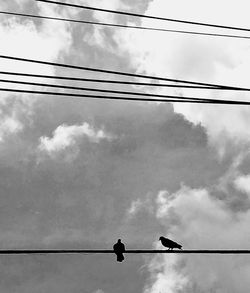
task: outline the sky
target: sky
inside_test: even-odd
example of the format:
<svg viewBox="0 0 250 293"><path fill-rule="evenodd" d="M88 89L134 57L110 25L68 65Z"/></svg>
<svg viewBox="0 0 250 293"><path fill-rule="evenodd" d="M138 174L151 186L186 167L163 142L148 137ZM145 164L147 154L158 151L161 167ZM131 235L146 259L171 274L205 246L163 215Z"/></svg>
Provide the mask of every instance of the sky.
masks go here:
<svg viewBox="0 0 250 293"><path fill-rule="evenodd" d="M250 245L249 225L250 221L250 108L246 106L208 105L196 104L139 102L81 99L30 94L0 92L0 249L46 249L63 248L110 249L120 237L128 249L162 249L158 239L162 235L178 242L186 249L248 249ZM0 15L0 54L112 70L212 83L249 87L248 80L250 73L250 42L246 40L112 28L4 15ZM250 257L235 255L125 255L124 263L117 263L115 255L53 255L0 256L0 290L6 293L69 293L135 293L249 293ZM67 2L151 15L250 28L249 1L149 0L68 0ZM63 7L30 0L0 0L0 10L22 13L174 29L189 29L215 33L215 28L199 28L190 26ZM134 86L94 85L90 83L62 82L52 78L51 83L131 91L241 100L249 100L248 93L176 89L150 88ZM0 71L14 71L30 73L108 79L117 77L44 65L0 59ZM41 87L15 85L1 82L0 87L47 90ZM47 82L44 78L25 78L2 75L6 79ZM218 33L230 33L223 29Z"/></svg>

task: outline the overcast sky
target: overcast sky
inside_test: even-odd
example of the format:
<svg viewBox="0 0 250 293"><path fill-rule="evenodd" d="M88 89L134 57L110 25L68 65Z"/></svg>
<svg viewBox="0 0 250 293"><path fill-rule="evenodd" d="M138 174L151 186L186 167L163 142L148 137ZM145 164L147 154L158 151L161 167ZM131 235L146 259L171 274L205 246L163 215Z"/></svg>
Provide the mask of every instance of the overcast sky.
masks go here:
<svg viewBox="0 0 250 293"><path fill-rule="evenodd" d="M181 243L184 249L248 249L250 245L250 108L245 106L230 106L135 102L65 98L61 97L0 93L0 248L77 248L110 249L120 237L129 249L160 248L159 236L163 235ZM231 39L157 32L128 30L0 15L0 54L121 71L214 83L249 87L250 65L250 40ZM250 256L161 255L157 256L126 255L124 263L117 263L114 255L44 256L0 256L0 291L7 293L182 293L248 293L250 286ZM208 1L192 0L69 0L74 3L152 15L250 28L249 1L212 0ZM201 28L81 10L36 2L32 0L0 0L0 9L14 12L146 26L197 30ZM115 77L47 66L0 59L0 70L56 75L99 78ZM247 93L169 89L160 88L150 92L232 99L250 99ZM115 89L149 92L147 88L120 86ZM82 83L80 85L108 89L115 86ZM0 87L18 87L1 82ZM8 75L0 77L21 80ZM77 85L77 82L64 82L69 85ZM203 28L208 33L216 29ZM215 30L220 33L230 33L230 31ZM33 86L21 87L29 89L38 89ZM39 82L49 82L40 77ZM59 80L49 80L55 84Z"/></svg>

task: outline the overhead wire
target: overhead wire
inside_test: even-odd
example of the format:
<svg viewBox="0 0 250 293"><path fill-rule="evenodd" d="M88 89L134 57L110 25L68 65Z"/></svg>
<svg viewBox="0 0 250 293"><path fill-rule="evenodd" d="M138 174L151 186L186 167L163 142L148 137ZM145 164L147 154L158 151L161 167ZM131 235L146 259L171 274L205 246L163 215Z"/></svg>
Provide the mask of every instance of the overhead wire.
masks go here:
<svg viewBox="0 0 250 293"><path fill-rule="evenodd" d="M218 103L218 101L224 101L224 104L225 103L232 100L223 100L204 98L195 97L177 96L164 94L142 93L138 92L126 91L119 91L117 90L96 88L82 87L70 86L53 84L45 83L27 82L25 81L17 81L2 79L0 79L0 82L16 84L27 85L39 86L46 87L51 87L61 89L67 89L84 91L99 92L107 94L114 94L140 96L151 97L153 98L149 100L151 101L156 101L155 98L163 98L167 99L171 98L172 99L178 99L178 101L187 100L208 102L209 103Z"/></svg>
<svg viewBox="0 0 250 293"><path fill-rule="evenodd" d="M118 28L131 29L140 29L138 30L165 32L174 33L187 34L204 36L217 37L235 38L240 39L250 39L250 37L246 36L237 35L225 34L213 33L199 32L187 30L180 30L168 29L152 27L140 26L127 25L102 22L89 21L65 18L47 16L39 15L28 14L13 12L4 11L0 11L0 14L16 16L33 18L60 21L90 25L94 25L110 27Z"/></svg>
<svg viewBox="0 0 250 293"><path fill-rule="evenodd" d="M95 99L114 100L134 101L153 102L168 102L166 103L173 102L183 102L190 103L188 102L201 103L210 103L209 101L203 100L197 100L197 101L192 99L188 100L180 100L179 97L173 96L169 96L169 99L151 98L126 97L114 96L94 95L86 94L66 93L55 92L43 91L25 90L21 89L5 88L0 87L0 91L6 92L21 93L33 94L46 95L50 95L67 97L76 98L91 98ZM249 104L250 106L250 101Z"/></svg>
<svg viewBox="0 0 250 293"><path fill-rule="evenodd" d="M127 92L112 90L98 89L39 83L20 81L6 80L0 79L1 82L51 87L65 89L69 89L89 91L96 91L106 93L114 93L130 95L138 95L156 97L164 97L169 99L157 99L107 96L95 95L86 95L70 93L46 92L40 91L0 88L0 91L26 93L61 96L94 98L122 100L144 101L165 102L176 102L199 103L220 104L243 105L250 105L250 102L244 101L222 100L188 97L181 97L169 95L161 95L132 92ZM122 75L159 80L172 81L198 85L202 85L200 86L169 85L165 84L155 84L134 82L118 81L91 79L83 78L65 77L42 75L1 71L0 74L4 74L24 76L62 79L95 82L110 83L129 84L138 85L155 86L178 87L190 88L226 90L243 90L250 91L250 89L205 83L196 82L150 76L145 76L137 74L133 74L93 68L89 68L49 62L35 60L1 55L0 58L5 58L15 60L33 62L42 64L66 67L70 68ZM28 250L0 250L0 255L33 254L90 254L109 253L113 254L114 250L102 250L66 249ZM249 29L208 24L181 20L161 18L152 16L121 12L91 7L61 3L55 1L39 0L35 0L37 1L76 7L81 8L114 13L151 18L170 21L221 28L250 31ZM135 254L150 253L173 253L196 254L250 254L250 250L126 250L125 253ZM98 23L47 17L11 13L3 12L7 14L34 17L77 22L88 23L103 25L125 27L156 30L176 32L215 36L223 36L249 39L250 37L236 36L230 35L212 34L193 32L170 30L127 26L111 24Z"/></svg>
<svg viewBox="0 0 250 293"><path fill-rule="evenodd" d="M76 81L90 82L99 83L118 84L127 85L148 86L151 87L167 87L180 88L201 89L206 89L227 90L236 90L232 87L228 88L220 88L208 86L195 86L170 84L154 83L148 83L119 80L96 79L86 78L77 77L65 76L52 75L36 74L26 73L20 72L0 71L0 74L5 75L20 76L40 78L65 80Z"/></svg>
<svg viewBox="0 0 250 293"><path fill-rule="evenodd" d="M199 90L204 89L208 89L232 91L250 91L250 88L242 88L230 86L224 86L220 88L216 87L208 86L198 86L175 84L150 83L137 82L120 80L95 79L67 76L50 75L38 74L28 73L18 72L4 71L0 71L0 74L5 75L30 77L50 79L55 79L71 81L79 81L97 83L119 84L124 85L130 85L156 87L178 88L197 89Z"/></svg>
<svg viewBox="0 0 250 293"><path fill-rule="evenodd" d="M35 0L38 2L43 2L49 4L53 4L77 8L90 10L95 11L105 12L115 14L130 16L142 18L145 18L157 20L180 23L194 25L210 27L225 29L235 30L244 31L250 32L250 28L237 27L233 26L228 26L215 24L200 22L191 21L178 19L168 18L150 15L141 14L122 11L107 9L81 5L77 4L47 0Z"/></svg>
<svg viewBox="0 0 250 293"><path fill-rule="evenodd" d="M114 254L114 250L105 250L77 249L35 249L31 250L25 249L19 250L21 249L10 249L8 250L0 250L0 255L15 255L38 254L92 254ZM199 249L193 250L154 250L150 249L146 250L146 249L142 250L138 249L139 250L125 250L124 254L163 254L218 254L250 254L250 250L222 250L224 249L216 250L217 249L209 250L210 249L202 250L197 250Z"/></svg>
<svg viewBox="0 0 250 293"><path fill-rule="evenodd" d="M210 104L233 105L250 105L250 101L233 100L211 99L205 99L207 98L202 99L189 97L184 97L188 99L183 99L183 97L168 95L169 99L151 98L128 97L113 96L95 95L84 94L68 93L41 91L27 90L8 88L0 88L0 91L6 92L25 93L32 94L49 95L69 97L80 98L91 98L95 99L114 100L138 101L148 102L162 102L167 103L171 102L186 103L203 103Z"/></svg>
<svg viewBox="0 0 250 293"><path fill-rule="evenodd" d="M27 62L46 65L74 69L88 71L93 72L97 72L101 73L118 75L131 77L148 79L162 81L167 81L179 83L198 85L205 86L210 86L214 88L225 88L229 89L230 88L242 90L249 90L246 88L231 86L216 84L193 81L189 81L180 79L177 79L162 77L146 75L131 73L118 71L103 69L81 66L65 64L61 63L51 62L39 60L24 58L5 55L0 55L0 58L18 61Z"/></svg>
<svg viewBox="0 0 250 293"><path fill-rule="evenodd" d="M67 89L85 91L99 92L103 93L114 94L131 95L142 96L158 98L174 98L182 100L203 100L211 102L216 102L217 100L216 99L200 98L186 97L180 96L166 95L162 94L144 93L127 91L123 91L113 90L109 89L109 90L97 88L82 87L70 86L52 84L44 83L29 82L23 81L17 81L2 79L0 79L0 82L10 83L15 84L30 85L47 87L51 87L61 89Z"/></svg>

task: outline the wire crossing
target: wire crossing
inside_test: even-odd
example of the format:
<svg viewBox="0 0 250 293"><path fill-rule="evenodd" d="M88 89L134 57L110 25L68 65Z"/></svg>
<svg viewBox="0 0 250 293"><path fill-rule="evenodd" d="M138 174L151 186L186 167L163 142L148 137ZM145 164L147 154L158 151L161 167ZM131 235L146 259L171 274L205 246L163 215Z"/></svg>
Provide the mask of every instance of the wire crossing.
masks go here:
<svg viewBox="0 0 250 293"><path fill-rule="evenodd" d="M0 11L0 14L16 16L33 18L42 19L52 20L57 21L61 21L75 23L90 25L104 26L109 27L119 28L130 29L134 29L145 30L162 32L175 33L206 36L215 37L237 38L240 39L250 39L250 37L246 36L237 35L225 34L212 33L200 32L185 30L178 30L159 28L152 27L138 26L128 25L116 24L112 23L100 22L81 20L72 19L56 17L37 15L28 14L13 12L4 11Z"/></svg>
<svg viewBox="0 0 250 293"><path fill-rule="evenodd" d="M73 249L50 249L52 250L44 249L29 250L25 249L21 250L13 249L15 250L0 250L0 255L14 255L37 254L114 254L114 250L99 250ZM158 253L165 254L250 254L250 250L125 250L124 254L160 254Z"/></svg>
<svg viewBox="0 0 250 293"><path fill-rule="evenodd" d="M245 28L232 26L227 26L215 24L201 22L197 22L184 20L168 18L161 17L149 15L145 15L136 13L133 13L121 11L106 9L94 7L80 5L76 4L47 0L36 0L36 1L50 4L54 4L72 7L89 10L105 12L115 14L130 16L144 18L159 20L171 22L182 23L186 24L202 26L219 28L233 30L245 31L249 32L250 30L249 28Z"/></svg>

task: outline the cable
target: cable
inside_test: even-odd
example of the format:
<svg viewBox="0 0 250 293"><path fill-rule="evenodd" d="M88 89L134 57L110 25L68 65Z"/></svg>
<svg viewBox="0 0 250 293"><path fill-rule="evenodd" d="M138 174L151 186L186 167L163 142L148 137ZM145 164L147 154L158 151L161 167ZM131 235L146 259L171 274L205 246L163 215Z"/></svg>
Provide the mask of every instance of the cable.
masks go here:
<svg viewBox="0 0 250 293"><path fill-rule="evenodd" d="M140 14L121 11L106 9L99 8L75 4L58 2L57 1L43 0L35 0L38 2L42 2L52 4L62 5L72 7L91 10L104 12L116 14L136 17L153 19L166 21L180 23L203 26L210 27L220 28L234 30L246 31L250 32L250 29L246 28L230 26L227 26L214 24L199 22L190 21L177 19L167 18L154 16L150 15L146 15Z"/></svg>
<svg viewBox="0 0 250 293"><path fill-rule="evenodd" d="M170 103L168 102L189 103L200 103L213 104L234 105L250 105L250 101L246 101L224 100L218 100L204 99L200 100L197 98L190 98L190 100L186 100L182 97L170 96L169 94L169 99L161 99L159 98L155 99L151 98L147 98L123 97L112 96L94 95L90 95L70 93L63 93L53 92L39 91L27 90L23 90L4 88L0 88L0 91L8 92L25 93L34 94L51 95L68 97L83 98L103 99L118 100L136 101L151 102L163 102Z"/></svg>
<svg viewBox="0 0 250 293"><path fill-rule="evenodd" d="M206 89L225 90L229 90L246 91L250 91L250 89L246 88L228 87L224 87L220 88L208 86L196 86L180 85L153 83L132 82L126 81L108 80L98 79L82 78L76 77L62 76L46 75L38 74L22 73L18 72L0 71L0 74L7 75L20 76L35 77L39 78L58 79L65 80L82 81L100 83L120 84L125 85L137 85L141 86L160 87L180 88L201 89Z"/></svg>
<svg viewBox="0 0 250 293"><path fill-rule="evenodd" d="M201 86L189 86L183 85L163 84L135 82L122 81L112 80L94 79L84 78L64 76L43 75L39 74L33 74L16 72L2 71L0 71L0 74L7 75L21 76L34 77L42 78L57 79L65 80L82 81L90 82L103 83L117 84L130 85L148 86L153 87L168 87L181 88L202 89L207 89L226 90L234 90L234 88L228 88L230 89L225 88L221 88Z"/></svg>
<svg viewBox="0 0 250 293"><path fill-rule="evenodd" d="M147 98L125 97L114 96L94 95L85 94L65 93L51 92L43 91L23 90L19 89L1 88L0 87L0 91L8 92L27 93L32 94L36 94L51 95L68 97L81 98L88 98L101 99L108 100L106 99L117 100L133 101L154 102L168 102L166 103L173 102L183 102L190 103L188 102L201 103L210 103L210 102L204 99L205 100L194 100L191 98L190 100L186 99L180 100L179 97L173 96L169 96L169 99L151 98ZM250 101L249 104L250 106Z"/></svg>
<svg viewBox="0 0 250 293"><path fill-rule="evenodd" d="M32 254L114 254L114 250L99 250L73 249L66 249L68 250L62 249L42 249L30 250L24 249L22 250L16 249L12 250L0 250L0 255L9 255ZM208 250L125 250L124 254L155 254L159 253L168 254L176 254L174 253L183 254L250 254L250 250L210 250L206 249Z"/></svg>
<svg viewBox="0 0 250 293"><path fill-rule="evenodd" d="M240 89L242 90L243 88L214 84L191 81L177 79L173 79L160 77L146 75L136 74L124 72L116 71L101 69L87 67L81 66L71 65L59 63L45 61L30 59L11 56L4 55L0 55L0 58L19 61L28 62L47 65L61 67L74 69L81 70L96 72L111 74L125 76L141 78L157 80L166 81L189 84L199 85L206 86L210 86L214 88L227 88ZM245 90L249 90L245 88L243 89Z"/></svg>
<svg viewBox="0 0 250 293"><path fill-rule="evenodd" d="M19 13L10 12L4 11L0 11L0 14L10 15L17 16L34 18L61 21L69 22L74 23L78 23L90 25L95 25L111 27L130 29L136 29L154 31L162 32L179 33L184 34L199 35L217 37L237 38L240 39L250 39L250 37L237 35L220 34L214 33L197 32L193 31L181 30L177 30L158 28L151 27L137 26L128 25L116 24L100 22L87 21L83 20L79 20L63 18L46 16L35 15Z"/></svg>
<svg viewBox="0 0 250 293"><path fill-rule="evenodd" d="M158 94L141 93L137 92L131 92L123 91L111 90L92 88L79 87L71 86L65 86L52 84L40 83L29 82L0 79L0 82L2 82L20 84L40 86L50 87L64 89L69 89L85 91L90 91L115 94L129 95L144 96L162 98L174 98L186 100L205 100L211 102L217 101L216 99L199 98L185 97L173 96Z"/></svg>
<svg viewBox="0 0 250 293"><path fill-rule="evenodd" d="M159 98L174 98L182 100L204 101L211 102L216 102L219 100L217 99L201 98L193 97L173 96L173 95L153 94L147 93L131 92L125 91L109 90L97 88L90 88L82 87L68 86L52 84L42 83L29 82L21 81L17 81L2 79L0 79L0 82L12 83L16 84L29 85L41 86L57 88L62 89L69 89L85 91L102 92L100 93L115 94L130 95L143 96Z"/></svg>

